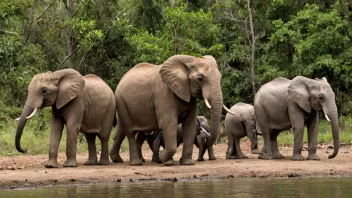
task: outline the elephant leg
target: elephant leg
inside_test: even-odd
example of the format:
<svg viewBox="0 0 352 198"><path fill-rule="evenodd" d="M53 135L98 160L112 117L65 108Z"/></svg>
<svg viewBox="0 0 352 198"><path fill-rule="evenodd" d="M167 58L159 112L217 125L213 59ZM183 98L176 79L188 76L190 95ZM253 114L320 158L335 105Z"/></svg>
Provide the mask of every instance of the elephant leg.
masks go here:
<svg viewBox="0 0 352 198"><path fill-rule="evenodd" d="M59 144L61 139L64 126L63 121L53 115L52 114L51 123L51 127L49 149L49 157L48 161L45 162L44 165L47 168L57 168L58 166L57 160Z"/></svg>
<svg viewBox="0 0 352 198"><path fill-rule="evenodd" d="M196 135L196 140L199 148L199 152L197 161L204 161L204 158L203 157L206 149L205 149L206 147L204 139L199 135L197 137Z"/></svg>
<svg viewBox="0 0 352 198"><path fill-rule="evenodd" d="M263 133L264 145L262 151L259 155L258 158L261 159L273 159L273 155L271 146L270 135L271 131L267 126L263 126L262 132Z"/></svg>
<svg viewBox="0 0 352 198"><path fill-rule="evenodd" d="M136 137L136 146L138 147L136 147L139 158L142 162L145 162L145 159L143 158L142 151L142 146L147 137L143 132L138 132L137 136Z"/></svg>
<svg viewBox="0 0 352 198"><path fill-rule="evenodd" d="M261 152L259 149L257 143L258 145L257 140L252 139L251 142L251 153L254 154L260 154Z"/></svg>
<svg viewBox="0 0 352 198"><path fill-rule="evenodd" d="M126 136L125 132L123 131L123 127L120 121L118 127L116 134L113 139L113 145L109 154L111 159L114 163L122 163L123 161L123 160L120 155L119 150L120 152L120 148L122 144L122 143Z"/></svg>
<svg viewBox="0 0 352 198"><path fill-rule="evenodd" d="M83 164L86 165L97 165L98 163L96 149L95 138L96 140L96 134L94 133L86 133L85 135L88 145L88 151L89 155L88 160Z"/></svg>
<svg viewBox="0 0 352 198"><path fill-rule="evenodd" d="M240 138L236 138L235 136L234 140L235 142L236 152L235 156L238 158L242 159L243 158L249 158L243 154L240 147Z"/></svg>
<svg viewBox="0 0 352 198"><path fill-rule="evenodd" d="M318 134L319 122L319 116L317 113L312 120L313 121L308 122L307 126L308 136L308 160L320 160L319 156L316 153L317 147L317 143L318 139L317 138Z"/></svg>
<svg viewBox="0 0 352 198"><path fill-rule="evenodd" d="M66 152L67 160L65 161L63 166L66 167L77 167L76 155L77 149L77 138L80 126L76 123L78 122L72 123L74 119L67 124L67 135L66 148Z"/></svg>
<svg viewBox="0 0 352 198"><path fill-rule="evenodd" d="M101 150L102 148L101 152L100 159L98 164L101 165L108 165L110 163L109 160L109 135L106 135L106 133L101 133L104 135L100 135L100 133L98 136L101 142Z"/></svg>
<svg viewBox="0 0 352 198"><path fill-rule="evenodd" d="M180 160L180 164L183 165L195 165L195 163L192 158L193 150L193 146L196 134L197 114L197 107L195 104L195 107L190 111L188 116L186 120L182 123L183 135L183 145L182 156Z"/></svg>
<svg viewBox="0 0 352 198"><path fill-rule="evenodd" d="M132 166L136 166L144 164L143 163L140 159L138 155L137 147L135 138L135 134L132 132L127 132L127 136L129 143L130 162L131 167Z"/></svg>
<svg viewBox="0 0 352 198"><path fill-rule="evenodd" d="M169 123L162 127L162 129L165 145L165 149L163 150L159 153L159 157L162 162L165 166L169 166L174 165L172 156L176 153L177 149L177 139L176 141L177 133L177 121L175 120L173 120L168 122L162 122L165 123Z"/></svg>
<svg viewBox="0 0 352 198"><path fill-rule="evenodd" d="M159 153L161 144L161 134L157 134L157 135L154 141L153 142L153 151L152 162L162 163L159 157ZM161 133L160 131L159 133Z"/></svg>
<svg viewBox="0 0 352 198"><path fill-rule="evenodd" d="M208 148L208 152L209 160L216 160L215 154L214 156L213 146L211 146Z"/></svg>
<svg viewBox="0 0 352 198"><path fill-rule="evenodd" d="M228 148L226 154L226 159L236 159L236 155L235 154L237 153L235 145L234 135L232 134L228 134Z"/></svg>
<svg viewBox="0 0 352 198"><path fill-rule="evenodd" d="M273 154L273 158L276 159L281 159L285 158L282 154L281 155L278 148L277 137L280 132L281 131L273 130L272 131L270 137L272 150Z"/></svg>

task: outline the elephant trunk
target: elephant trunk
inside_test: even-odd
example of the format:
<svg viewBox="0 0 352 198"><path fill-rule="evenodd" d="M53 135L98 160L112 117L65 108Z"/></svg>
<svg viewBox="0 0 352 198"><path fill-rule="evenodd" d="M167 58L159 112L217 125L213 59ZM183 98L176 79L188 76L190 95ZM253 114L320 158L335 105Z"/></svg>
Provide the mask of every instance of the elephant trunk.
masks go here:
<svg viewBox="0 0 352 198"><path fill-rule="evenodd" d="M210 147L214 144L217 137L219 125L220 125L221 114L222 112L223 101L221 89L219 83L219 85L210 89L211 91L211 97L209 98L210 106L211 104L210 115L210 122L211 122L209 131L210 135L209 139L207 143L207 147L209 148ZM207 99L207 97L203 97L206 99Z"/></svg>
<svg viewBox="0 0 352 198"><path fill-rule="evenodd" d="M339 129L338 116L337 109L335 104L331 105L330 104L329 111L328 115L331 121L331 125L333 137L334 145L334 150L332 154L327 157L330 159L334 158L338 154L339 146Z"/></svg>
<svg viewBox="0 0 352 198"><path fill-rule="evenodd" d="M16 148L18 152L24 153L27 151L23 149L22 148L20 143L24 127L27 121L27 117L33 112L35 108L34 109L33 96L30 94L29 94L26 102L24 107L16 130L15 143Z"/></svg>

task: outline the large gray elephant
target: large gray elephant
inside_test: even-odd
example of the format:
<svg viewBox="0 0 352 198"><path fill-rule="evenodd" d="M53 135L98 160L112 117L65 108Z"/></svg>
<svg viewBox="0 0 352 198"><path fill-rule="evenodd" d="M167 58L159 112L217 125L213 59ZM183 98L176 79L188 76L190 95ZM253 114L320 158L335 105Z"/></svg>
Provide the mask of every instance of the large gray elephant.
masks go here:
<svg viewBox="0 0 352 198"><path fill-rule="evenodd" d="M210 135L208 131L209 129L209 125L207 119L203 116L197 116L196 136L194 140L194 145L199 148L199 152L197 161L204 161L203 157L207 149L208 153L209 160L215 160L216 158L214 154L213 147L207 148L207 143L209 139ZM145 140L147 140L149 147L153 151L152 162L161 162L159 158L159 150L161 145L165 150L165 143L162 131L160 130L150 134L144 133L138 133L136 138L138 154L140 158L144 163L145 160L142 155L141 147ZM177 128L177 148L183 141L183 135L182 124L179 124Z"/></svg>
<svg viewBox="0 0 352 198"><path fill-rule="evenodd" d="M16 133L16 147L19 152L26 152L22 148L20 142L22 134L26 121L34 115L38 108L42 108L51 106L52 110L50 139L49 156L49 160L43 165L48 168L58 168L57 160L59 144L62 136L64 125L66 125L67 133L66 153L67 159L63 166L66 167L77 167L76 156L77 136L79 131L85 134L88 143L89 157L85 164L90 165L100 164L102 165L109 164L109 160L108 141L115 118L116 106L114 94L110 87L99 77L91 74L83 77L75 70L71 69L64 69L52 73L50 72L35 75L29 85L28 90L28 96L19 121ZM97 135L101 141L102 147L100 159L98 163L95 141Z"/></svg>
<svg viewBox="0 0 352 198"><path fill-rule="evenodd" d="M254 113L254 109L253 105L248 104L240 102L238 102L229 109L237 115L226 114L225 119L225 132L228 138L228 148L226 154L226 159L230 159L247 158L242 152L240 146L240 139L246 136L250 139L251 143L251 154L259 154L260 152L257 146L258 140L257 136L259 135L256 129L256 121Z"/></svg>
<svg viewBox="0 0 352 198"><path fill-rule="evenodd" d="M204 99L205 104L210 110L211 125L209 130L210 136L207 146L209 149L215 141L220 121L223 104L222 92L220 84L221 78L221 74L219 70L215 59L211 56L204 56L200 58L184 55L175 55L166 60L162 65L155 65L148 63L140 63L128 71L123 77L116 88L115 95L118 108L117 109L119 120L118 128L110 154L112 161L117 162L122 162L119 152L121 144L126 134L129 142L130 161L130 165L142 165L142 162L138 156L134 132L147 132L156 131L162 129L166 145L166 147L159 155L160 159L164 165L173 165L172 158L176 151L177 147L177 125L182 122L183 133L183 147L182 156L180 159L180 165L191 165L195 164L192 159L193 145L196 129L197 107L197 99Z"/></svg>
<svg viewBox="0 0 352 198"><path fill-rule="evenodd" d="M317 160L321 159L316 155L319 118L319 110L323 111L327 120L331 121L331 125L334 142L334 152L327 158L332 159L337 155L339 148L339 133L338 114L336 105L334 92L325 78L321 79L310 79L302 76L298 76L291 80L281 77L265 84L260 88L255 98L254 106L256 118L262 132L264 139L264 145L262 152L259 156L260 159L278 159L285 158L279 152L278 148L277 137L280 132L288 129L293 128L294 132L294 144L292 160L302 160L306 159L301 154L303 143L304 127L307 126L308 136L308 160Z"/></svg>

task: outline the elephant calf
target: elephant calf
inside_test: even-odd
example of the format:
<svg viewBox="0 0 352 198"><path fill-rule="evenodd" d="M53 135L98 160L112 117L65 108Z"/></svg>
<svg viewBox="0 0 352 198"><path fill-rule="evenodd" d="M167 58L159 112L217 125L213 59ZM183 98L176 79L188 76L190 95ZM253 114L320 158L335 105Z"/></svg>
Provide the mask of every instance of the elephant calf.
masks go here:
<svg viewBox="0 0 352 198"><path fill-rule="evenodd" d="M232 106L230 110L237 115L233 115L228 113L225 118L225 132L228 137L228 148L226 154L226 159L230 159L247 158L242 152L240 146L240 139L246 136L250 139L251 143L251 154L260 154L257 145L258 138L257 137L258 134L256 128L256 122L254 113L254 109L253 105L248 104L240 102Z"/></svg>
<svg viewBox="0 0 352 198"><path fill-rule="evenodd" d="M67 159L63 166L66 167L77 167L76 156L77 136L79 131L84 133L88 143L89 158L84 165L109 164L108 143L110 134L115 118L116 104L113 92L109 86L99 77L91 74L82 77L80 73L72 69L64 69L52 73L50 72L35 75L29 85L28 90L28 96L19 121L16 133L16 149L20 152L24 153L20 143L22 133L27 120L33 116L38 108L52 107L49 159L44 165L47 168L58 168L57 158L58 154L58 149L64 127L66 125L67 136L66 151ZM100 160L98 163L95 143L96 135L101 140L102 148Z"/></svg>
<svg viewBox="0 0 352 198"><path fill-rule="evenodd" d="M153 152L152 162L156 162L160 163L159 154L159 150L161 145L165 149L165 144L163 134L161 130L147 134L145 133L138 133L136 142L137 142L138 155L143 162L145 161L142 155L141 148L144 141L147 140L149 146ZM207 119L203 116L198 116L197 119L196 135L194 143L199 149L199 153L197 161L204 161L203 157L207 148L207 143L210 135L208 131L209 129L209 125ZM180 123L177 128L177 148L183 141L183 133L182 126ZM215 160L216 158L213 151L212 145L208 150L209 160Z"/></svg>

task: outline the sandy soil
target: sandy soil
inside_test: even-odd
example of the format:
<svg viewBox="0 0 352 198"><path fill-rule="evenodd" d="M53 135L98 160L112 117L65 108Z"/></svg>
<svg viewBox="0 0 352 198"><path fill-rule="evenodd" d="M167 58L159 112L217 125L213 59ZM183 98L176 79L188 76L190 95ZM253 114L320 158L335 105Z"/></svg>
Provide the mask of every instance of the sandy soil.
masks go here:
<svg viewBox="0 0 352 198"><path fill-rule="evenodd" d="M324 145L318 149L318 154L322 160L318 161L293 161L290 159L292 154L292 148L286 147L281 147L280 152L287 158L282 160L263 160L257 159L257 155L250 154L249 149L249 142L245 142L241 145L243 152L250 158L238 160L225 160L225 153L227 148L227 144L220 144L214 145L215 154L218 160L208 162L206 153L204 162L198 162L193 166L181 166L177 163L175 166L167 167L163 165L150 162L152 153L146 144L143 148L143 155L147 161L141 166L129 166L128 160L129 156L128 152L121 152L125 162L121 164L112 163L106 166L84 166L83 164L89 154L83 153L78 154L77 159L79 166L75 168L63 168L62 165L65 159L65 153L60 153L59 158L59 168L55 169L45 169L42 163L47 160L47 155L37 155L31 156L27 155L10 157L4 157L0 158L0 189L8 189L68 184L106 183L123 182L169 181L192 180L225 179L240 178L293 177L352 177L352 146L343 146L340 150L339 154L334 159L328 160L328 156L333 150ZM182 149L182 145L175 154L174 159L179 159ZM198 150L195 146L193 158L197 159ZM304 156L308 155L307 151L303 151Z"/></svg>

